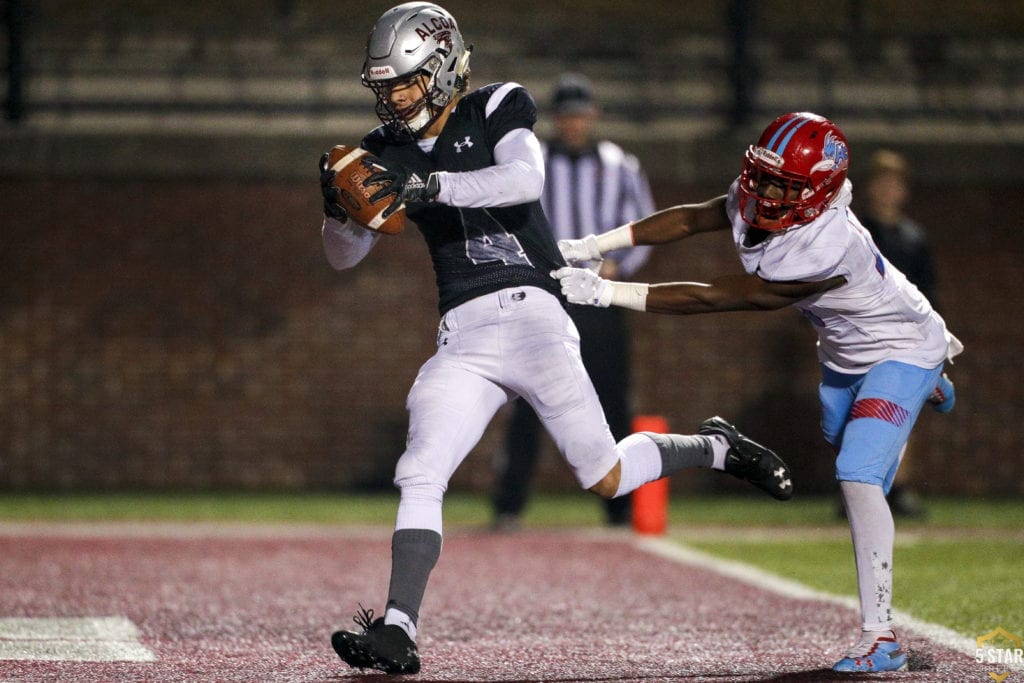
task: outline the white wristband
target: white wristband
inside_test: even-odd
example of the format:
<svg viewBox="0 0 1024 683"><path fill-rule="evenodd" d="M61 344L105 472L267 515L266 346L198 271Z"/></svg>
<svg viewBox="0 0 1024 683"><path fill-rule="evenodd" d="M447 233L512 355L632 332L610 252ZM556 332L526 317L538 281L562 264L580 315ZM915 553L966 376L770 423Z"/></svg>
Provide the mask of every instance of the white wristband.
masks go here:
<svg viewBox="0 0 1024 683"><path fill-rule="evenodd" d="M646 311L646 300L650 284L644 283L616 282L609 282L609 288L611 291L610 304L616 306L627 308L639 311Z"/></svg>
<svg viewBox="0 0 1024 683"><path fill-rule="evenodd" d="M602 255L617 249L628 248L634 246L632 228L632 222L596 236L597 245Z"/></svg>

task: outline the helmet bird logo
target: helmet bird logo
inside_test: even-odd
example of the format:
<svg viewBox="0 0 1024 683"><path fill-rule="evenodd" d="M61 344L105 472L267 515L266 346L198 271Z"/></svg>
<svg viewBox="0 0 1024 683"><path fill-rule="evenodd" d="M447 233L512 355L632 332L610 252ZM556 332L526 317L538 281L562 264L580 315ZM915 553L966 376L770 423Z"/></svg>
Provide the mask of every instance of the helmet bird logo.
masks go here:
<svg viewBox="0 0 1024 683"><path fill-rule="evenodd" d="M822 154L822 160L812 168L812 172L827 171L841 169L848 165L849 155L845 141L841 140L831 131L826 133Z"/></svg>

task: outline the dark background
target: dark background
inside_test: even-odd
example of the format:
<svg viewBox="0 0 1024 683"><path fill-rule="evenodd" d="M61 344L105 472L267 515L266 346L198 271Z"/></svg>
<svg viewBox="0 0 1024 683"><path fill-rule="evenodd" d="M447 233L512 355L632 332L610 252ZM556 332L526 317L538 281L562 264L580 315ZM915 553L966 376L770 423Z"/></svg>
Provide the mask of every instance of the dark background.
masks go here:
<svg viewBox="0 0 1024 683"><path fill-rule="evenodd" d="M314 166L321 151L336 143L352 144L374 124L371 95L357 82L364 36L388 3L249 2L235 3L7 1L4 5L7 91L0 131L0 490L234 489L287 490L386 487L405 438L405 393L433 346L438 314L427 250L414 230L382 241L358 268L337 274L323 259L319 241L320 201ZM914 188L910 212L929 231L938 272L942 314L967 348L950 372L958 388L958 407L949 416L923 412L912 443L914 486L925 493L998 495L1024 493L1019 352L1024 333L1019 287L1024 204L1024 8L1014 2L732 2L567 2L557 9L527 0L518 3L448 2L474 52L474 85L509 79L525 84L542 105L541 135L550 130L544 106L551 85L564 68L578 69L594 79L605 113L602 131L642 157L661 207L721 194L738 171L743 150L776 114L805 108L829 116L845 129L850 142L855 194L864 161L877 147L891 146L910 158ZM794 311L679 317L633 314L636 410L665 415L674 430L689 433L710 414L721 414L779 451L794 468L802 491L832 491L832 455L819 436L813 335ZM704 279L740 268L726 235L713 235L658 249L639 277L646 280ZM454 489L489 489L504 416L500 417L452 481ZM547 457L541 489L575 486L557 457ZM694 472L678 478L677 487L701 490L729 483Z"/></svg>

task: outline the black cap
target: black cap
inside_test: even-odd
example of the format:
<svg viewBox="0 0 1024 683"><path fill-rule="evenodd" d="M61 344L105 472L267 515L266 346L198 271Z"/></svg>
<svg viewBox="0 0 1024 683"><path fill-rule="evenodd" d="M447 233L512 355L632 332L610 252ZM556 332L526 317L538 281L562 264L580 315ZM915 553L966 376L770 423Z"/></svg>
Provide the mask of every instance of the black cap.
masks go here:
<svg viewBox="0 0 1024 683"><path fill-rule="evenodd" d="M552 98L552 108L556 114L569 114L593 111L595 106L591 84L587 78L578 74L569 73L561 77L554 91Z"/></svg>

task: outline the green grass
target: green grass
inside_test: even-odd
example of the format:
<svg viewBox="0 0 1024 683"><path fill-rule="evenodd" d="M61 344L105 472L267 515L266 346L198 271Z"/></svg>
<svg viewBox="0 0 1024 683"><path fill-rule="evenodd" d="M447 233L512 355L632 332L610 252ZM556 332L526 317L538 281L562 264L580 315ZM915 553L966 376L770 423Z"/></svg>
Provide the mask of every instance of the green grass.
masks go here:
<svg viewBox="0 0 1024 683"><path fill-rule="evenodd" d="M392 524L397 504L397 491L378 493L256 493L234 492L164 493L40 493L0 492L0 520L76 520L89 521L132 520L261 522L272 523ZM669 515L670 529L682 529L693 526L846 528L845 522L836 518L837 500L830 496L806 497L786 503L777 503L758 496L676 496L672 499ZM908 530L936 528L1007 530L1024 530L1024 502L1012 499L975 499L927 499L929 517L923 522L901 521L898 528ZM596 498L586 493L542 494L533 497L524 520L526 526L595 526L601 523L601 508ZM490 519L490 507L486 496L454 492L445 498L445 522L451 525L484 525Z"/></svg>
<svg viewBox="0 0 1024 683"><path fill-rule="evenodd" d="M1014 540L918 540L909 544L900 543L898 535L894 563L894 607L923 620L944 625L970 637L982 635L999 625L1014 633L1024 633L1024 580L1020 574L1024 562L1024 541L1019 536ZM831 594L857 596L852 548L850 541L828 540L775 541L767 542L690 540L687 544L715 555L751 564Z"/></svg>
<svg viewBox="0 0 1024 683"><path fill-rule="evenodd" d="M927 521L898 521L894 606L921 619L943 624L971 638L1001 626L1018 635L1024 631L1024 502L1010 499L991 500L979 499L925 499L929 514ZM856 596L853 558L846 523L838 517L835 497L808 497L782 505L756 496L674 496L669 512L670 537L715 555L748 563L830 593ZM324 493L36 494L0 492L0 522L38 520L61 521L136 521L290 523L337 525L391 525L397 505L396 492L375 493ZM599 502L588 494L535 495L523 522L527 527L546 528L598 527L603 519ZM490 521L489 501L482 495L452 493L445 498L445 521L448 528L482 526Z"/></svg>
<svg viewBox="0 0 1024 683"><path fill-rule="evenodd" d="M897 520L894 585L894 607L925 621L941 624L972 638L1002 626L1016 635L1024 631L1024 502L1012 499L975 499L926 499L927 516L924 520ZM853 553L846 522L838 517L836 499L826 497L781 505L762 505L757 499L704 504L686 502L672 511L672 536L705 552L750 564L831 594L857 596ZM699 530L700 525L712 525L721 530L717 539ZM743 534L730 533L730 527L743 528ZM772 538L756 538L761 533Z"/></svg>

